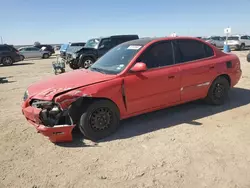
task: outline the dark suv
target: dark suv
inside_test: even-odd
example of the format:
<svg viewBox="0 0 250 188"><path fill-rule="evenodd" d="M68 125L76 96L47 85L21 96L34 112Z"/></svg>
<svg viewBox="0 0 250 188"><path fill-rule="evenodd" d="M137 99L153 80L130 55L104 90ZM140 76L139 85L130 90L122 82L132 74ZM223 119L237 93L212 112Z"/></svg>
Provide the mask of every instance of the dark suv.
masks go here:
<svg viewBox="0 0 250 188"><path fill-rule="evenodd" d="M0 64L4 64L2 65L7 66L14 64L12 63L17 62L23 60L23 56L19 54L18 50L13 47L13 46L5 44L1 44L3 45L0 45Z"/></svg>
<svg viewBox="0 0 250 188"><path fill-rule="evenodd" d="M66 54L66 58L67 62L72 69L85 68L87 69L89 67L99 58L107 52L112 48L120 44L128 41L133 40L139 39L139 35L114 35L112 36L100 38L95 38L88 40L84 47L79 50L75 52L71 53L70 52Z"/></svg>

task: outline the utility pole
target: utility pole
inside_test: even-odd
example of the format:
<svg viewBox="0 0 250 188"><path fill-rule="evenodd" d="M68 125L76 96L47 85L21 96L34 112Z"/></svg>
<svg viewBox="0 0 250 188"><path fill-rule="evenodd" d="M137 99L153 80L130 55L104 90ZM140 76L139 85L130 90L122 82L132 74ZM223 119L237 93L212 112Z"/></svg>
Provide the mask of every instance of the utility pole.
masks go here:
<svg viewBox="0 0 250 188"><path fill-rule="evenodd" d="M1 35L1 44L3 44L3 39Z"/></svg>

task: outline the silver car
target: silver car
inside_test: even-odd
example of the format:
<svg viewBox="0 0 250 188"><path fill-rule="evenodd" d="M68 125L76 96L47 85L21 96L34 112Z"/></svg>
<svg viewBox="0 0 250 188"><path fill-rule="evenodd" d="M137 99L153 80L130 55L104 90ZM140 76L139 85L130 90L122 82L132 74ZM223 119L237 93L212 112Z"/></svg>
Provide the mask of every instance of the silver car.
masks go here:
<svg viewBox="0 0 250 188"><path fill-rule="evenodd" d="M44 51L38 48L32 46L30 47L23 47L18 49L18 51L21 52L19 53L25 57L23 58L49 58L50 56L50 52L48 51Z"/></svg>
<svg viewBox="0 0 250 188"><path fill-rule="evenodd" d="M209 43L219 48L223 48L225 39L223 37L217 36L210 36L206 38L204 38L202 39Z"/></svg>

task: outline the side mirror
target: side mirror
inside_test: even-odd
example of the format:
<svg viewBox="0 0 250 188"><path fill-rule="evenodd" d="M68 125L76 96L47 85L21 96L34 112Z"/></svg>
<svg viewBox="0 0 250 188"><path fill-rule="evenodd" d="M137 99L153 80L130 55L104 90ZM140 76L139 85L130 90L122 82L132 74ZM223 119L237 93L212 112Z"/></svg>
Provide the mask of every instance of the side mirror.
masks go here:
<svg viewBox="0 0 250 188"><path fill-rule="evenodd" d="M132 72L142 72L147 70L147 67L145 63L141 62L137 62L131 69Z"/></svg>
<svg viewBox="0 0 250 188"><path fill-rule="evenodd" d="M100 49L104 49L105 47L106 46L102 45L98 48Z"/></svg>

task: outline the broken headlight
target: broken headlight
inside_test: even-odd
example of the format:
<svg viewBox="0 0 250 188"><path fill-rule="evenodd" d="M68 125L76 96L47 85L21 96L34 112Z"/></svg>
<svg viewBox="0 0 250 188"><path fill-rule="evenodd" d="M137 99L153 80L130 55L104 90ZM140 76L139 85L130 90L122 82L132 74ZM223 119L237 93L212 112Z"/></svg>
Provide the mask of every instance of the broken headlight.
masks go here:
<svg viewBox="0 0 250 188"><path fill-rule="evenodd" d="M40 118L44 125L46 126L53 127L53 126L58 124L61 119L61 118L63 114L59 106L51 101L36 100L32 100L30 104L32 106L36 108L40 108L41 110L40 114Z"/></svg>
<svg viewBox="0 0 250 188"><path fill-rule="evenodd" d="M48 109L53 108L53 102L52 101L48 101L36 100L32 100L31 102L31 106L38 108L40 108L45 109L43 108Z"/></svg>

